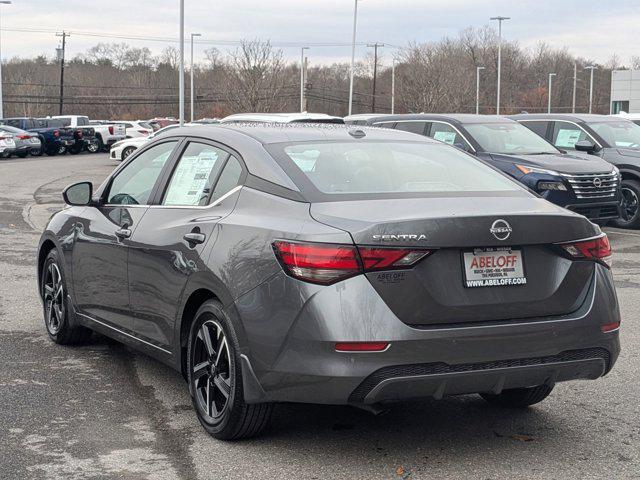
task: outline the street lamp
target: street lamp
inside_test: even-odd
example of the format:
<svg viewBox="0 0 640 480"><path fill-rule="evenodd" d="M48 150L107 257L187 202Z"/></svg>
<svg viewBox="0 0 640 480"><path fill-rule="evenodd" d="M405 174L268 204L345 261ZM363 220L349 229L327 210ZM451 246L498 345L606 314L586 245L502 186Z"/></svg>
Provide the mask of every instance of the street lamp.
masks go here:
<svg viewBox="0 0 640 480"><path fill-rule="evenodd" d="M480 71L485 69L485 67L483 66L477 66L476 69L476 115L480 114L479 113L479 107L480 99L479 101L480 93Z"/></svg>
<svg viewBox="0 0 640 480"><path fill-rule="evenodd" d="M190 37L191 41L190 72L190 102L191 122L195 121L194 120L194 37L199 37L202 35L199 33L191 33Z"/></svg>
<svg viewBox="0 0 640 480"><path fill-rule="evenodd" d="M499 16L495 17L491 17L490 20L497 20L499 24L498 51L497 79L497 92L496 111L496 115L500 115L500 100L501 78L501 54L502 32L502 21L511 19L510 17Z"/></svg>
<svg viewBox="0 0 640 480"><path fill-rule="evenodd" d="M586 67L585 66L585 70L590 70L590 79L589 100L589 114L592 114L593 92L594 76L594 72L597 68L598 67L594 65L590 65Z"/></svg>
<svg viewBox="0 0 640 480"><path fill-rule="evenodd" d="M395 75L396 61L395 56L392 61L392 69L391 90L391 114L395 114Z"/></svg>
<svg viewBox="0 0 640 480"><path fill-rule="evenodd" d="M300 75L300 111L301 113L305 111L304 98L305 75L304 68L305 64L305 60L304 56L305 50L309 50L309 47L301 47L301 52Z"/></svg>
<svg viewBox="0 0 640 480"><path fill-rule="evenodd" d="M184 98L185 94L184 75L184 0L180 0L180 53L179 76L179 125L182 126L184 125Z"/></svg>
<svg viewBox="0 0 640 480"><path fill-rule="evenodd" d="M548 78L548 111L547 113L551 114L551 103L552 83L552 79L558 74L554 73L549 73Z"/></svg>
<svg viewBox="0 0 640 480"><path fill-rule="evenodd" d="M358 0L354 0L353 32L352 37L352 50L351 54L350 75L349 99L348 114L351 115L352 113L353 93L354 85L354 72L355 54L356 40L357 22Z"/></svg>
<svg viewBox="0 0 640 480"><path fill-rule="evenodd" d="M4 118L3 105L2 80L2 74L1 69L2 63L1 50L0 51L0 118ZM10 0L0 0L0 5L4 4L8 5L12 3ZM1 34L1 29L0 31L0 36Z"/></svg>

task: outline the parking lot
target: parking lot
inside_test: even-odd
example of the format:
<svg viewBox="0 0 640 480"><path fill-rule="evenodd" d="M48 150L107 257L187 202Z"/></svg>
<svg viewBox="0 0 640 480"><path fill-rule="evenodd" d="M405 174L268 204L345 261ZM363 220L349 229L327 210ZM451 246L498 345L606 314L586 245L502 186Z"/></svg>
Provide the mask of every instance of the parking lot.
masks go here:
<svg viewBox="0 0 640 480"><path fill-rule="evenodd" d="M137 479L248 478L418 478L537 479L638 478L640 470L640 386L637 379L640 368L640 232L607 229L615 253L614 270L623 317L621 357L613 371L600 381L560 384L548 400L523 412L497 409L474 396L402 404L378 417L348 407L278 405L271 429L262 438L234 443L219 442L208 436L198 423L184 382L179 374L152 359L97 335L89 345L74 348L56 346L46 337L36 285L35 256L38 238L50 214L62 207L61 188L74 181L88 179L97 184L117 165L104 154L91 155L13 159L0 162L0 347L4 367L0 371L0 401L4 406L0 421L0 469L2 479L115 478Z"/></svg>

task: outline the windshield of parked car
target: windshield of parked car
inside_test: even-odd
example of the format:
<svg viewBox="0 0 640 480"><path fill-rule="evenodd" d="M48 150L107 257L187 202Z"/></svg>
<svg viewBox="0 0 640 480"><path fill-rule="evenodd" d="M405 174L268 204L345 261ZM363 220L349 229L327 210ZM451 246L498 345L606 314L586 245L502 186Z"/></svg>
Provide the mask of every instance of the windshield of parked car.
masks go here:
<svg viewBox="0 0 640 480"><path fill-rule="evenodd" d="M545 140L526 127L516 122L510 123L482 123L466 124L464 127L482 148L483 150L492 153L516 155L531 154L556 154L560 152Z"/></svg>
<svg viewBox="0 0 640 480"><path fill-rule="evenodd" d="M633 148L640 148L640 126L630 121L625 120L621 121L589 122L588 125L611 146Z"/></svg>
<svg viewBox="0 0 640 480"><path fill-rule="evenodd" d="M285 157L292 163L287 170L292 168L303 174L317 190L325 194L420 193L427 192L479 192L515 191L521 189L515 183L478 160L454 148L445 145L425 143L371 141L340 143L333 142L290 144L282 147Z"/></svg>

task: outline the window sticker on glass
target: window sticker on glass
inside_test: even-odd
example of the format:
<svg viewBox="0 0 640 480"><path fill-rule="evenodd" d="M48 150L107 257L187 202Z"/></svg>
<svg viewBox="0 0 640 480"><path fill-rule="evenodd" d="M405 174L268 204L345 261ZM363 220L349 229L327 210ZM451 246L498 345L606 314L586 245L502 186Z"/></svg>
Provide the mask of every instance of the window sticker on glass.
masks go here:
<svg viewBox="0 0 640 480"><path fill-rule="evenodd" d="M555 146L560 147L570 148L574 148L576 143L579 141L581 134L581 130L571 129L559 129L556 137Z"/></svg>
<svg viewBox="0 0 640 480"><path fill-rule="evenodd" d="M442 142L446 143L450 145L454 145L456 136L456 132L436 131L433 138Z"/></svg>
<svg viewBox="0 0 640 480"><path fill-rule="evenodd" d="M217 153L212 151L204 151L198 156L183 156L180 161L173 175L164 203L166 205L199 205L203 198L203 195L208 195L209 191L208 186L211 173L218 158Z"/></svg>

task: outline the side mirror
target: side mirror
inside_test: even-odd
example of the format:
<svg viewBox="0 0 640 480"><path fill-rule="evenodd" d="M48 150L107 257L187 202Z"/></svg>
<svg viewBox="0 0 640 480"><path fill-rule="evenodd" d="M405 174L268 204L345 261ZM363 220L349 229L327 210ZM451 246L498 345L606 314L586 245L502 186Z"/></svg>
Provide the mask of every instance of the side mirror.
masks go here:
<svg viewBox="0 0 640 480"><path fill-rule="evenodd" d="M65 188L62 193L63 199L68 205L75 206L86 206L92 204L92 199L93 187L91 182L86 181L73 184Z"/></svg>
<svg viewBox="0 0 640 480"><path fill-rule="evenodd" d="M596 145L587 140L583 140L575 143L574 148L578 151L589 153L593 153L597 151L598 150Z"/></svg>

